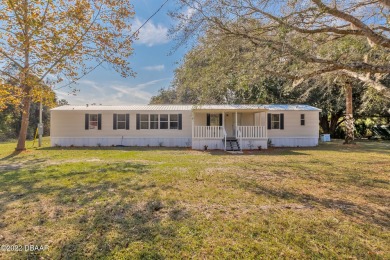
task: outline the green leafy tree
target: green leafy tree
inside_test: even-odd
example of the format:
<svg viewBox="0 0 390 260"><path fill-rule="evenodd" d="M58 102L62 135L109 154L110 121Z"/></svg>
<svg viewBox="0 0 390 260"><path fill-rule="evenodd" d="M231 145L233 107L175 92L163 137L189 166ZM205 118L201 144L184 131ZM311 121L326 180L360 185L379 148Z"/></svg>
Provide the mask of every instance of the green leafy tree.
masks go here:
<svg viewBox="0 0 390 260"><path fill-rule="evenodd" d="M350 81L357 80L368 85L384 96L390 97L390 87L381 81L390 71L390 49L388 14L390 7L389 1L323 1L319 0L303 1L286 0L282 1L266 0L248 0L244 1L228 0L179 0L183 7L192 12L176 12L171 15L179 20L178 26L172 30L180 43L195 35L201 35L205 32L213 31L236 39L240 38L256 46L258 55L263 57L262 70L272 74L287 77L293 80L293 85L302 84L305 80L322 75L326 76L331 73L333 77L344 77L343 86L346 92L346 107L345 114L347 131L346 142L353 141L353 134L352 85Z"/></svg>
<svg viewBox="0 0 390 260"><path fill-rule="evenodd" d="M88 0L66 1L38 0L34 1L24 0L16 0L14 1L0 1L0 72L1 78L0 105L5 104L8 96L17 93L15 102L21 107L22 118L18 143L16 149L24 151L29 122L31 103L50 93L45 91L41 86L48 80L53 84L61 82L65 79L74 82L94 68L94 62L105 62L113 66L113 68L124 76L133 75L127 59L132 53L132 36L130 21L134 14L132 6L128 0L109 1L105 0ZM7 82L15 82L12 86L4 87Z"/></svg>

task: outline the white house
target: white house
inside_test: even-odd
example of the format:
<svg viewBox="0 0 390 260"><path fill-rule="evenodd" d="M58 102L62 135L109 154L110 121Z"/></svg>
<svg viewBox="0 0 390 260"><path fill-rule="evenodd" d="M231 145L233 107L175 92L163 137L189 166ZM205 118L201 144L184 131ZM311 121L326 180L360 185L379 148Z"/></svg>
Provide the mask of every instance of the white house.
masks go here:
<svg viewBox="0 0 390 260"><path fill-rule="evenodd" d="M295 147L300 146L318 146L319 130L319 115L320 109L306 105L134 105L132 106L61 106L51 110L51 146L58 146L157 146L180 147L191 147L198 150L209 149L236 150L247 149L256 149L260 146L265 149L270 142L275 146Z"/></svg>

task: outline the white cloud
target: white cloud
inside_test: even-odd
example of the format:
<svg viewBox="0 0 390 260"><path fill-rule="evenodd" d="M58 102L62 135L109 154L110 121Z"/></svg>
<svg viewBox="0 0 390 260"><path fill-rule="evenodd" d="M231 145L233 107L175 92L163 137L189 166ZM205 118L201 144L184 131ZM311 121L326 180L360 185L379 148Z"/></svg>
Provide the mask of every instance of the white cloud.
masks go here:
<svg viewBox="0 0 390 260"><path fill-rule="evenodd" d="M58 90L56 92L59 99L65 99L72 105L82 105L95 103L105 105L123 105L144 104L148 104L153 94L146 89L146 88L167 80L171 80L171 78L164 78L160 79L149 81L132 86L113 82L114 83L102 83L89 80L81 80L77 88L80 90L75 96L64 91Z"/></svg>
<svg viewBox="0 0 390 260"><path fill-rule="evenodd" d="M160 71L164 70L165 67L162 63L161 65L149 66L143 67L144 70L153 71Z"/></svg>
<svg viewBox="0 0 390 260"><path fill-rule="evenodd" d="M136 42L140 44L144 44L150 47L156 45L168 43L170 40L168 37L168 28L165 26L161 24L154 24L151 19L150 21L145 24L140 30L138 36L139 39ZM138 19L140 18L135 18L134 25L133 23L133 28L138 28L145 22Z"/></svg>
<svg viewBox="0 0 390 260"><path fill-rule="evenodd" d="M197 10L195 8L189 7L184 11L184 14L186 18L186 19L190 19L196 12Z"/></svg>

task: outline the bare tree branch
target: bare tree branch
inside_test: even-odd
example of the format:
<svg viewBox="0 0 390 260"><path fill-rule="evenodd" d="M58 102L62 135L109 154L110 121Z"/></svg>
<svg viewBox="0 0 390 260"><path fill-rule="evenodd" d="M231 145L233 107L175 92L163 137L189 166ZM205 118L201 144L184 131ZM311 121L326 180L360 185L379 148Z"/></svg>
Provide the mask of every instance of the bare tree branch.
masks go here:
<svg viewBox="0 0 390 260"><path fill-rule="evenodd" d="M390 48L390 39L376 33L359 19L351 15L341 11L335 8L332 8L326 5L320 0L312 0L313 2L325 12L339 18L351 23L362 31L362 33L374 43L387 48Z"/></svg>

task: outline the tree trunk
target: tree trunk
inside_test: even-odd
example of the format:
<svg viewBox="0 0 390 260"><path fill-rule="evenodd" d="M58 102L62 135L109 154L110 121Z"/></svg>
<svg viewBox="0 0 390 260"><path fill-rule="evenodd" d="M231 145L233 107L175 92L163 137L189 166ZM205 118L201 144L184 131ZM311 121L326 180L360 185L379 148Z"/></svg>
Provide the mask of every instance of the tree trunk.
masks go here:
<svg viewBox="0 0 390 260"><path fill-rule="evenodd" d="M336 113L332 113L329 115L324 115L326 114L321 115L320 120L320 125L324 133L330 134L333 138L335 134L335 132L340 123L339 120L343 115L343 111L341 111Z"/></svg>
<svg viewBox="0 0 390 260"><path fill-rule="evenodd" d="M350 144L354 143L354 123L353 112L352 101L353 103L352 94L352 85L348 83L347 83L345 87L346 95L346 108L345 121L346 133L345 140L344 144Z"/></svg>
<svg viewBox="0 0 390 260"><path fill-rule="evenodd" d="M328 114L323 114L325 113L321 114L320 121L320 125L322 129L323 132L327 134L330 134L329 123L329 118Z"/></svg>
<svg viewBox="0 0 390 260"><path fill-rule="evenodd" d="M22 114L21 127L20 129L18 141L16 149L18 151L26 150L25 144L26 140L28 127L29 123L29 118L30 110L31 98L27 96L23 98L22 107Z"/></svg>

